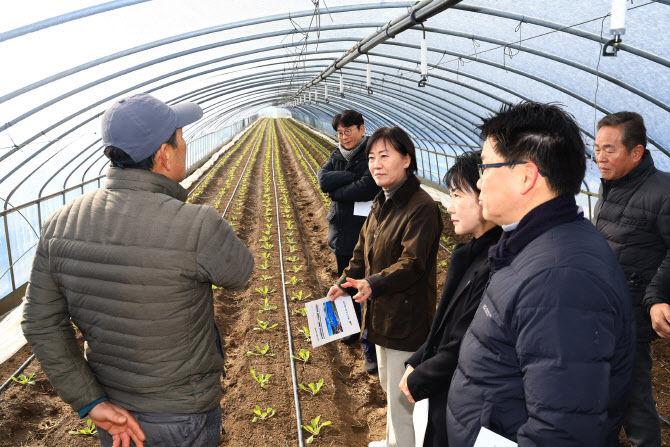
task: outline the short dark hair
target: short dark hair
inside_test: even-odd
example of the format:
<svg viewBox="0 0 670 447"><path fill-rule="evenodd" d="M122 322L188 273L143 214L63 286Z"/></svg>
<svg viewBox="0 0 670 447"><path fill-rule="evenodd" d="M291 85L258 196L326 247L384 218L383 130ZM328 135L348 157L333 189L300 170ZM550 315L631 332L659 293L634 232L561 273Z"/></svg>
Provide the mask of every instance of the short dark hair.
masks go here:
<svg viewBox="0 0 670 447"><path fill-rule="evenodd" d="M340 113L334 116L331 123L334 130L337 131L337 129L340 125L346 128L346 127L357 126L357 128L364 124L364 120L362 114L356 111L352 110L345 110Z"/></svg>
<svg viewBox="0 0 670 447"><path fill-rule="evenodd" d="M444 177L444 183L449 189L458 190L466 192L472 192L476 194L480 193L477 183L479 179L479 173L478 164L482 164L481 157L481 151L469 151L463 153L456 157L454 164L450 167Z"/></svg>
<svg viewBox="0 0 670 447"><path fill-rule="evenodd" d="M413 173L417 171L417 165L415 151L415 147L410 137L405 131L398 127L381 127L376 130L369 138L366 145L366 156L367 158L372 147L379 139L390 145L403 156L408 155L410 156L410 163L406 171L408 173Z"/></svg>
<svg viewBox="0 0 670 447"><path fill-rule="evenodd" d="M154 163L155 153L141 161L136 162L123 150L114 146L107 146L104 150L104 155L111 161L110 166L125 169L136 169L149 171L153 169ZM177 149L177 136L176 129L166 143L173 148Z"/></svg>
<svg viewBox="0 0 670 447"><path fill-rule="evenodd" d="M598 131L602 126L616 127L620 127L622 134L622 143L630 154L632 149L638 145L642 145L645 150L648 141L643 117L637 113L628 111L622 111L613 114L607 115L600 120L597 125Z"/></svg>
<svg viewBox="0 0 670 447"><path fill-rule="evenodd" d="M495 143L494 149L506 162L521 161L529 161L535 163L540 171L544 174L550 189L558 195L579 194L585 173L586 165L585 146L578 127L573 117L556 104L546 104L529 101L513 105L503 105L498 114L484 119L479 127L481 138L485 140L490 137Z"/></svg>

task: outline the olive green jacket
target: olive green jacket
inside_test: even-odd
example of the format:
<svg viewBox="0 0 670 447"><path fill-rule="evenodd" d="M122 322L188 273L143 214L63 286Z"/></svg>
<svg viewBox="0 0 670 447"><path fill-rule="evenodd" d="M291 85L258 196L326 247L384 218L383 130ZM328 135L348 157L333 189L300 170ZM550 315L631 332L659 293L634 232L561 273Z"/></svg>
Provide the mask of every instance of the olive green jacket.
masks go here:
<svg viewBox="0 0 670 447"><path fill-rule="evenodd" d="M88 193L65 205L45 222L37 247L26 295L23 331L44 371L63 400L77 410L103 397L127 410L160 413L200 413L210 411L219 405L222 394L220 384L224 357L217 347L218 330L214 320L212 284L234 290L242 288L253 271L254 257L235 234L230 226L213 207L183 203L188 194L178 183L162 175L134 169L109 168L106 187ZM81 331L86 342L85 357L80 350L70 318Z"/></svg>

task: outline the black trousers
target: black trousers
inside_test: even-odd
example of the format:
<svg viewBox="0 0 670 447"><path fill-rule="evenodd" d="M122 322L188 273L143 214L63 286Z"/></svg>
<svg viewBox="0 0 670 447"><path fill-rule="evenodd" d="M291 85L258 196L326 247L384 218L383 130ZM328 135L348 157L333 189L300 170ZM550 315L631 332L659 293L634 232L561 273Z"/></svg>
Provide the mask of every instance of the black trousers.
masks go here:
<svg viewBox="0 0 670 447"><path fill-rule="evenodd" d="M633 376L633 381L628 404L624 417L623 426L627 437L633 447L661 447L660 421L652 394L651 372L652 362L650 343L641 342L636 344L635 361Z"/></svg>

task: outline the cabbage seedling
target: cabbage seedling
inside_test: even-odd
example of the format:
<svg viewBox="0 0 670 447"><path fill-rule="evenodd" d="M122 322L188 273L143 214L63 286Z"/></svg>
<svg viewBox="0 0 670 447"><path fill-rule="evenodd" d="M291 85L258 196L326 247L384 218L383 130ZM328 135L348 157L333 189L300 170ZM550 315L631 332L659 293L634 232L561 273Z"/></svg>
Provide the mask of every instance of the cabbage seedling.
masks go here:
<svg viewBox="0 0 670 447"><path fill-rule="evenodd" d="M263 270L267 270L269 267L268 261L266 259L261 265L257 266L257 268Z"/></svg>
<svg viewBox="0 0 670 447"><path fill-rule="evenodd" d="M15 377L11 377L12 380L23 385L30 385L35 386L36 382L32 380L35 374L36 373L30 373L30 374L27 378L25 375L21 375L17 378Z"/></svg>
<svg viewBox="0 0 670 447"><path fill-rule="evenodd" d="M308 388L304 385L303 384L299 384L299 388L305 391L310 392L314 395L315 395L319 392L322 387L324 383L324 379L322 377L316 384L314 383L308 383Z"/></svg>
<svg viewBox="0 0 670 447"><path fill-rule="evenodd" d="M302 333L303 333L305 337L307 342L311 342L311 338L309 329L307 327L303 326L301 327L303 328L298 331Z"/></svg>
<svg viewBox="0 0 670 447"><path fill-rule="evenodd" d="M306 364L308 362L310 355L310 351L304 349L300 349L298 356L290 356L294 359L299 360Z"/></svg>
<svg viewBox="0 0 670 447"><path fill-rule="evenodd" d="M295 262L299 261L299 258L297 256L294 256L290 257L286 257L287 261L291 262Z"/></svg>
<svg viewBox="0 0 670 447"><path fill-rule="evenodd" d="M295 285L302 281L295 276L293 276L287 280L285 284L290 285Z"/></svg>
<svg viewBox="0 0 670 447"><path fill-rule="evenodd" d="M265 243L261 245L261 249L262 248L266 250L269 250L273 248L273 244L271 244L267 242L265 242Z"/></svg>
<svg viewBox="0 0 670 447"><path fill-rule="evenodd" d="M251 368L250 371L254 379L260 384L261 388L266 389L266 384L269 380L272 375L273 374L260 374L260 372L257 376L255 369Z"/></svg>
<svg viewBox="0 0 670 447"><path fill-rule="evenodd" d="M295 274L296 273L300 272L303 268L304 267L303 265L297 266L293 265L295 266L292 266L292 270Z"/></svg>
<svg viewBox="0 0 670 447"><path fill-rule="evenodd" d="M91 419L87 419L87 425L85 428L78 430L72 430L68 432L68 433L72 435L76 435L93 436L97 434L96 426L95 425L92 421Z"/></svg>
<svg viewBox="0 0 670 447"><path fill-rule="evenodd" d="M256 405L254 410L253 412L255 416L252 420L253 424L259 420L264 421L270 418L276 414L276 411L270 407L269 406L265 412L264 413L261 409L260 405Z"/></svg>
<svg viewBox="0 0 670 447"><path fill-rule="evenodd" d="M274 358L276 358L276 354L272 354L268 352L270 348L269 346L266 342L263 347L262 349L258 346L255 347L256 352L252 351L248 351L245 355L251 355L268 356Z"/></svg>
<svg viewBox="0 0 670 447"><path fill-rule="evenodd" d="M311 294L304 295L303 291L301 290L298 292L293 292L291 300L298 300L300 301L307 298L311 297Z"/></svg>
<svg viewBox="0 0 670 447"><path fill-rule="evenodd" d="M319 435L322 428L331 424L331 421L326 421L323 423L319 423L321 416L317 416L317 417L311 420L309 426L301 425L301 427L307 431L312 434L306 441L307 444L312 444L314 440L314 437Z"/></svg>
<svg viewBox="0 0 670 447"><path fill-rule="evenodd" d="M253 330L259 330L264 331L275 327L279 324L276 323L271 325L269 321L262 321L258 318L257 320L259 327L254 327Z"/></svg>
<svg viewBox="0 0 670 447"><path fill-rule="evenodd" d="M270 305L268 301L269 299L267 296L264 301L264 304L259 304L259 314L261 314L267 311L276 310L278 306L274 305Z"/></svg>
<svg viewBox="0 0 670 447"><path fill-rule="evenodd" d="M273 276L267 275L263 275L259 278L262 280L267 281L273 279Z"/></svg>
<svg viewBox="0 0 670 447"><path fill-rule="evenodd" d="M306 309L305 307L297 309L294 312L295 314L300 315L304 317L307 316Z"/></svg>
<svg viewBox="0 0 670 447"><path fill-rule="evenodd" d="M275 289L269 289L269 288L266 284L264 287L256 288L255 290L265 296L275 292L277 290Z"/></svg>

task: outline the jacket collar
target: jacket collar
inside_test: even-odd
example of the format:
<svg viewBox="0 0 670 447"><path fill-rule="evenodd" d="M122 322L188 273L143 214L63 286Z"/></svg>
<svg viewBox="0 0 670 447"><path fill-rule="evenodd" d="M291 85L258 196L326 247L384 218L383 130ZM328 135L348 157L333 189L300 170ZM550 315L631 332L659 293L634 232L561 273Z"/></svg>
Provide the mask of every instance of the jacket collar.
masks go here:
<svg viewBox="0 0 670 447"><path fill-rule="evenodd" d="M620 186L632 183L635 183L646 178L650 175L656 172L654 161L649 150L645 149L643 156L639 164L624 176L616 180L606 180L601 178L602 185L607 187L616 186Z"/></svg>
<svg viewBox="0 0 670 447"><path fill-rule="evenodd" d="M359 158L363 154L365 153L365 148L367 144L368 136L364 136L355 147L351 150L354 154L351 159L350 163L351 162ZM335 152L341 160L347 161L345 157L342 155L341 150L342 147L340 143L338 143L338 147Z"/></svg>
<svg viewBox="0 0 670 447"><path fill-rule="evenodd" d="M145 191L164 194L184 202L188 196L187 191L177 182L163 175L148 171L136 169L126 169L110 167L107 172L107 179L105 185L106 189L115 190L123 189L132 190Z"/></svg>
<svg viewBox="0 0 670 447"><path fill-rule="evenodd" d="M391 204L398 208L404 207L415 192L419 188L421 184L418 178L413 174L408 174L407 179L403 185L394 193L390 200ZM377 209L377 207L381 208L386 201L383 188L376 197L373 206L373 210Z"/></svg>

